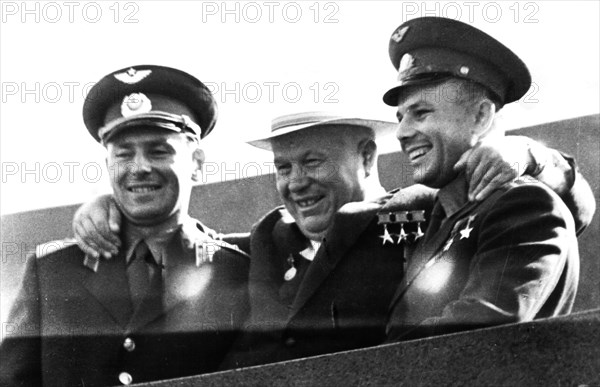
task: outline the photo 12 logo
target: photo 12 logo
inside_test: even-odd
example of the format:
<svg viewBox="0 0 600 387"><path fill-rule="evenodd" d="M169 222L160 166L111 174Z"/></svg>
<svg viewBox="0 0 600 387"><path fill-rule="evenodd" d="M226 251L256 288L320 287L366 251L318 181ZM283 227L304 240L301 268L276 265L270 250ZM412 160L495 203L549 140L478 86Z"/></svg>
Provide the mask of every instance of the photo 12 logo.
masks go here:
<svg viewBox="0 0 600 387"><path fill-rule="evenodd" d="M482 2L472 1L464 2L428 1L416 2L406 1L401 3L402 11L402 22L419 17L442 17L471 23L480 22L496 23L508 17L513 23L539 23L537 17L540 10L539 4L535 2Z"/></svg>
<svg viewBox="0 0 600 387"><path fill-rule="evenodd" d="M306 20L310 20L314 23L339 23L338 16L340 9L338 2L278 2L276 1L256 2L224 1L218 2L202 1L202 23L257 23L261 22L266 23L274 23L278 22L295 23Z"/></svg>
<svg viewBox="0 0 600 387"><path fill-rule="evenodd" d="M256 103L265 102L272 103L276 102L295 103L301 102L328 103L339 103L337 95L340 89L339 85L334 82L313 82L309 84L304 84L293 81L286 82L272 81L265 81L263 82L207 82L205 83L215 98L221 103L234 102Z"/></svg>
<svg viewBox="0 0 600 387"><path fill-rule="evenodd" d="M90 23L96 23L107 20L116 23L139 23L138 19L140 8L137 2L79 2L75 1L59 2L21 1L22 2L8 1L1 2L2 24L13 23L77 23L81 22Z"/></svg>

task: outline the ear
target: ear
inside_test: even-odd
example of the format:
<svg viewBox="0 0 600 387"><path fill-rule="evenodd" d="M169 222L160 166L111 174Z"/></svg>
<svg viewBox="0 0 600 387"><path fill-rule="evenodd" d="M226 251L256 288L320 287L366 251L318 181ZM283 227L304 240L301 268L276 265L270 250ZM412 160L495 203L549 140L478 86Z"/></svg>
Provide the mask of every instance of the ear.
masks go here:
<svg viewBox="0 0 600 387"><path fill-rule="evenodd" d="M203 150L199 148L197 148L193 151L192 158L195 165L194 167L194 171L192 175L192 180L195 181L199 181L199 175L202 171L202 167L205 160L205 154Z"/></svg>
<svg viewBox="0 0 600 387"><path fill-rule="evenodd" d="M377 153L377 145L373 139L367 139L362 141L359 145L359 151L365 172L365 177L369 176L373 167L376 163Z"/></svg>
<svg viewBox="0 0 600 387"><path fill-rule="evenodd" d="M111 175L110 177L111 167L109 164L109 160L107 155L105 158L105 162L107 170L109 174L110 179L112 180L113 177Z"/></svg>
<svg viewBox="0 0 600 387"><path fill-rule="evenodd" d="M475 143L486 137L489 133L491 131L494 120L496 113L496 108L494 103L490 100L486 98L487 99L482 99L479 103L475 105L473 134Z"/></svg>

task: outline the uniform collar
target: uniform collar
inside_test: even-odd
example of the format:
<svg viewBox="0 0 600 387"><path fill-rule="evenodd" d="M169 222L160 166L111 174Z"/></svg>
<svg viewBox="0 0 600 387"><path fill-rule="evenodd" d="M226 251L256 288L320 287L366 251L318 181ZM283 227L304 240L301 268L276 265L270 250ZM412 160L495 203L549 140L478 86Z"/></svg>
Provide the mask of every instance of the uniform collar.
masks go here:
<svg viewBox="0 0 600 387"><path fill-rule="evenodd" d="M455 179L439 190L438 197L440 203L444 210L447 217L451 217L466 204L468 203L468 187L465 175L461 172Z"/></svg>
<svg viewBox="0 0 600 387"><path fill-rule="evenodd" d="M140 241L146 242L154 258L158 264L166 265L166 256L165 251L168 244L176 233L181 230L183 223L194 220L187 216L182 218L167 222L151 227L142 227L125 222L124 230L125 250L126 263L130 261L136 247Z"/></svg>

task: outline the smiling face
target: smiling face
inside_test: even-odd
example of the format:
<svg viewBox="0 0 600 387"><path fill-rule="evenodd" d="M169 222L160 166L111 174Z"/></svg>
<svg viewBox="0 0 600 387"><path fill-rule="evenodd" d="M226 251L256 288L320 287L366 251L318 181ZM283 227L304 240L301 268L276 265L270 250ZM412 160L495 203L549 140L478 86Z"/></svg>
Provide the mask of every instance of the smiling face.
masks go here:
<svg viewBox="0 0 600 387"><path fill-rule="evenodd" d="M131 130L115 136L107 145L107 162L115 199L124 215L133 224L148 226L161 224L174 216L186 215L193 181L192 177L201 164L199 151L185 135L165 130L158 130L154 128L143 128Z"/></svg>
<svg viewBox="0 0 600 387"><path fill-rule="evenodd" d="M292 215L303 234L312 240L321 240L332 223L334 215L340 207L349 202L364 200L365 193L365 179L372 164L372 155L366 155L365 149L364 130L353 130L348 127L331 126L326 128L318 127L272 139L272 146L277 174L277 189L288 211Z"/></svg>
<svg viewBox="0 0 600 387"><path fill-rule="evenodd" d="M460 83L453 81L448 81L434 86L422 87L413 87L403 94L399 100L397 116L400 123L397 133L403 152L407 154L414 169L413 173L414 181L435 188L443 187L456 177L453 167L463 153L473 146L476 141L476 124L477 120L473 104L465 102L460 96Z"/></svg>

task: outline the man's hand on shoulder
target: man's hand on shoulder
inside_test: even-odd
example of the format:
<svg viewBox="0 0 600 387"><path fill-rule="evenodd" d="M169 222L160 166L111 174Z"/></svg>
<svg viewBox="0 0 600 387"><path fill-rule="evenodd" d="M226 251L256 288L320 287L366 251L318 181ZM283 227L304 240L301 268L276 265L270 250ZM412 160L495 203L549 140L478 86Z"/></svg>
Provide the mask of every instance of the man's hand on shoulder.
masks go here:
<svg viewBox="0 0 600 387"><path fill-rule="evenodd" d="M524 136L507 136L500 139L488 140L480 143L463 154L453 169L457 171L464 170L469 184L469 201L480 201L486 198L496 189L515 180L525 174L536 178L560 195L569 190L572 183L571 177L574 172L567 161L562 158L559 152L548 148Z"/></svg>
<svg viewBox="0 0 600 387"><path fill-rule="evenodd" d="M121 220L121 214L111 195L103 195L88 203L84 203L76 212L74 216L72 225L75 237L79 246L85 253L97 258L102 255L104 258L109 259L118 253L121 243L119 236Z"/></svg>

